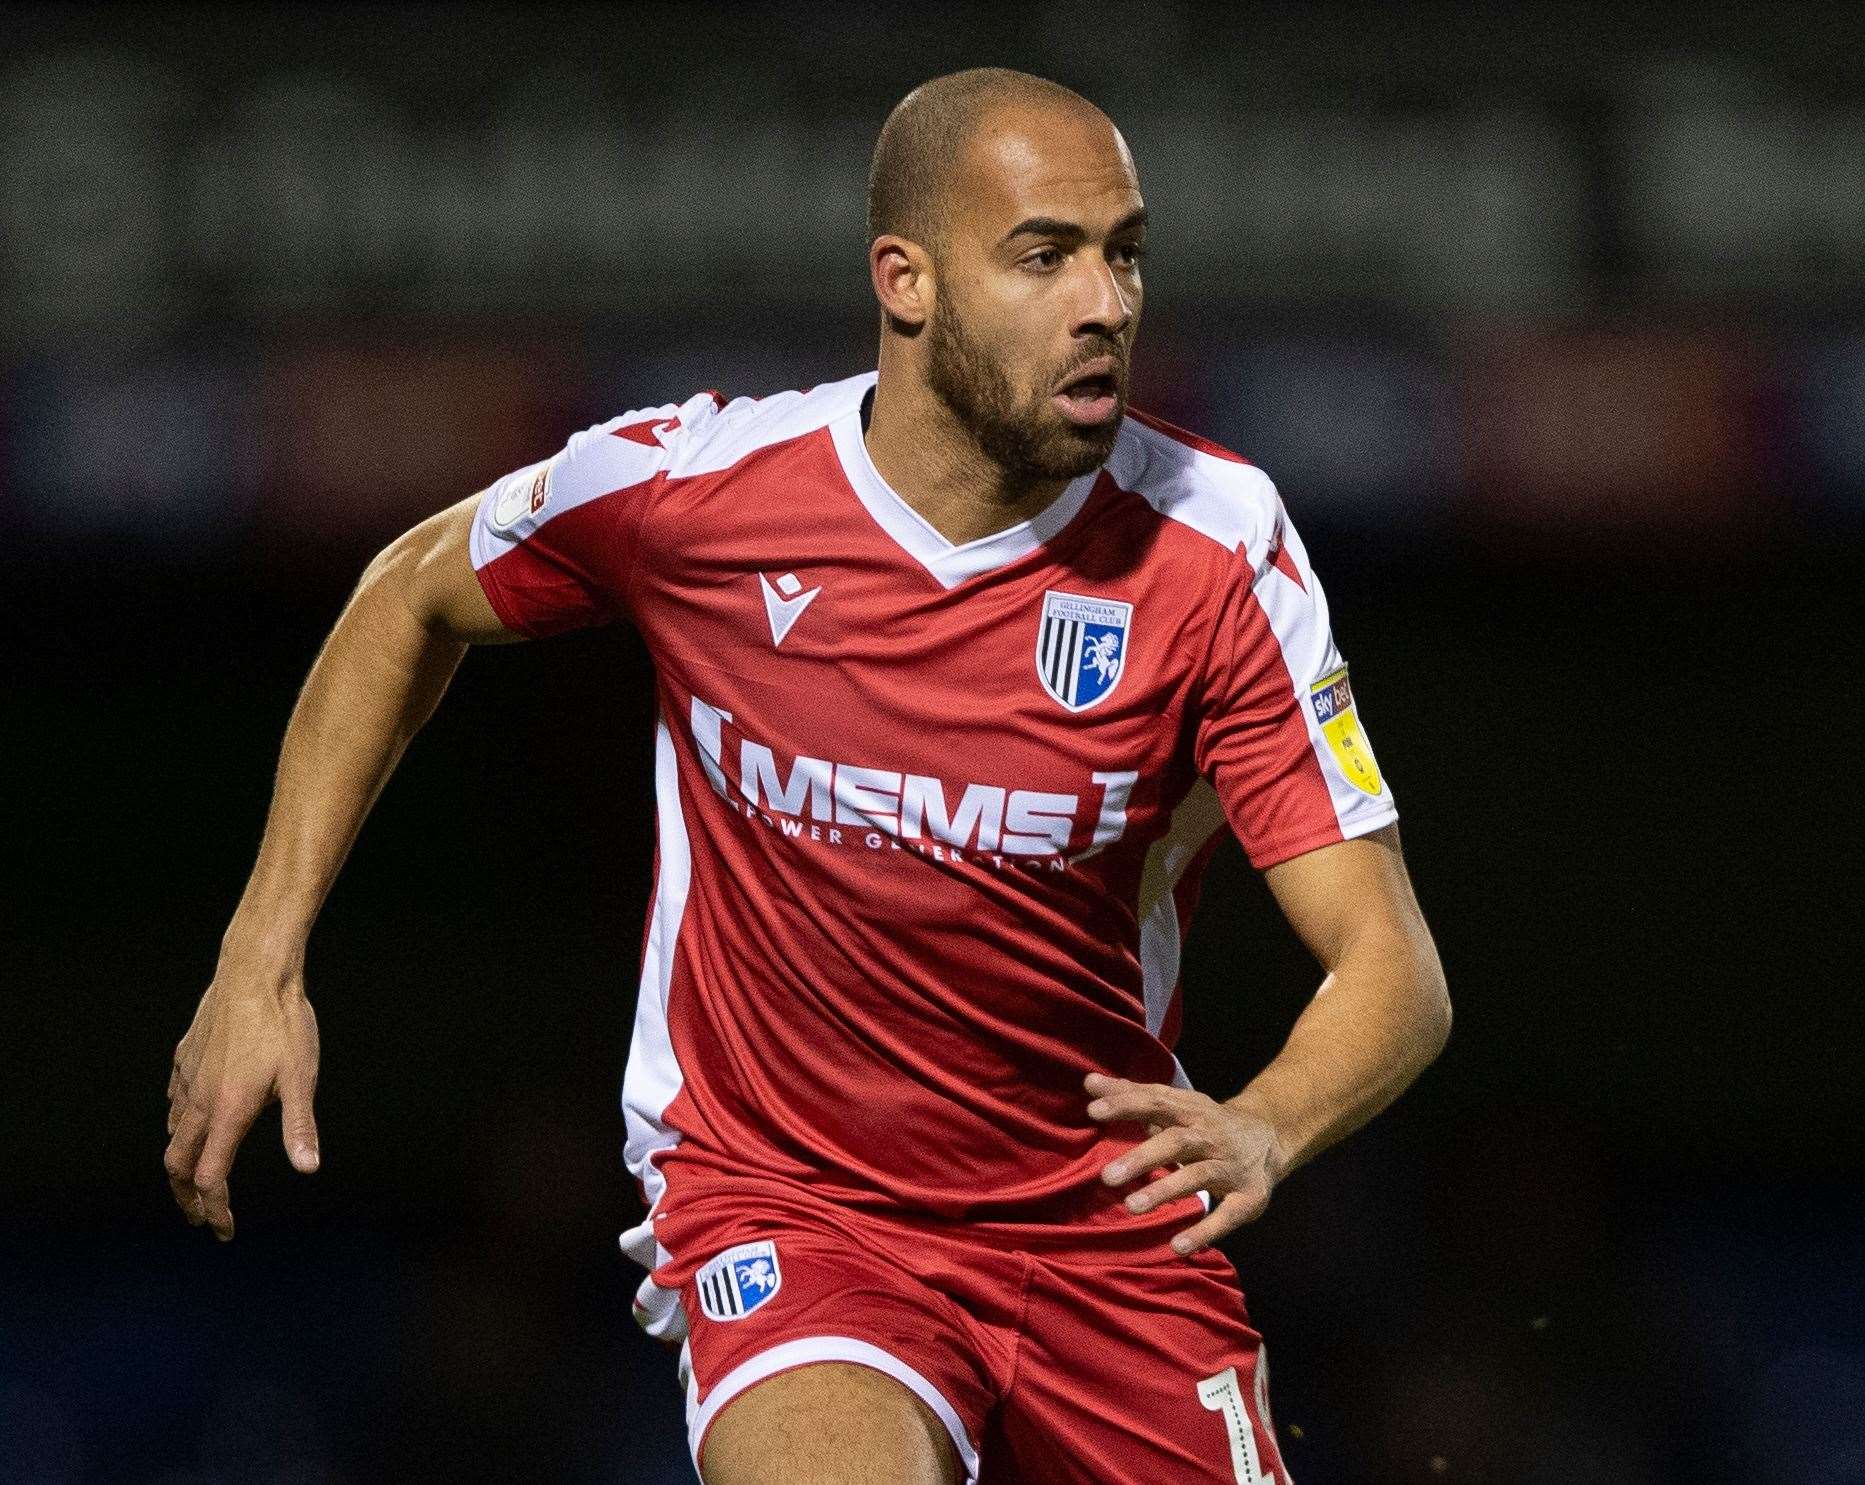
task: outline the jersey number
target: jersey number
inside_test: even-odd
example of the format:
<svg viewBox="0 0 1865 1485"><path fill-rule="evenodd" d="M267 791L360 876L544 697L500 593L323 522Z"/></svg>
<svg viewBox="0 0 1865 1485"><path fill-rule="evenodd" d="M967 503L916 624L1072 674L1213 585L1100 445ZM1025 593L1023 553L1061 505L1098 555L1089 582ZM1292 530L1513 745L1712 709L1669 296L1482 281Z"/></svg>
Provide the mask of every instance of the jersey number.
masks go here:
<svg viewBox="0 0 1865 1485"><path fill-rule="evenodd" d="M1236 1369L1230 1367L1199 1382L1197 1386L1199 1400L1206 1409L1221 1413L1226 1421L1233 1471L1239 1485L1276 1485L1277 1474L1263 1469ZM1267 1429L1266 1386L1266 1368L1260 1350L1257 1361L1257 1406Z"/></svg>

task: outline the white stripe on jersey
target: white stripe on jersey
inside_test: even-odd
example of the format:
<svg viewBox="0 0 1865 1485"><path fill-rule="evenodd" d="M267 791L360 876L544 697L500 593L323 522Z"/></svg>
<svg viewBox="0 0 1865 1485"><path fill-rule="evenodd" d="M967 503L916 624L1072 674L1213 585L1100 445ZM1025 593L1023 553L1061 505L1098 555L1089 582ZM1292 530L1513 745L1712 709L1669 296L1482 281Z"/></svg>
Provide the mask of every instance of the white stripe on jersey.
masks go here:
<svg viewBox="0 0 1865 1485"><path fill-rule="evenodd" d="M1398 817L1389 781L1376 798L1350 784L1333 757L1310 698L1310 686L1345 663L1332 639L1327 602L1294 526L1284 521L1278 533L1285 552L1301 576L1300 585L1278 573L1265 574L1255 585L1255 596L1270 622L1321 774L1326 783L1343 838L1354 838L1382 827Z"/></svg>
<svg viewBox="0 0 1865 1485"><path fill-rule="evenodd" d="M652 444L615 436L618 429L682 420L682 428L671 431L676 441L687 424L710 415L715 405L710 393L702 393L683 404L631 411L571 435L564 449L551 458L516 471L493 483L482 496L470 534L470 557L476 570L505 554L557 516L611 492L645 482L668 467L672 450L657 438ZM493 515L502 500L548 470L546 501L537 510L527 510L516 520L500 524Z"/></svg>
<svg viewBox="0 0 1865 1485"><path fill-rule="evenodd" d="M652 1157L677 1145L680 1135L665 1124L665 1111L683 1086L683 1075L672 1046L667 1023L667 1005L678 938L691 882L691 850L685 826L673 740L664 716L657 723L655 762L658 828L659 868L633 1032L624 1078L623 1107L627 1132L625 1159L629 1170L643 1185L649 1204L649 1216L620 1237L624 1253L650 1270L667 1256L654 1240L652 1215L666 1187ZM684 1328L684 1316L649 1279L638 1294L643 1327L657 1337L670 1338Z"/></svg>
<svg viewBox="0 0 1865 1485"><path fill-rule="evenodd" d="M1256 578L1253 591L1270 623L1343 837L1352 839L1390 823L1398 816L1388 783L1379 797L1370 797L1347 782L1331 754L1310 700L1309 687L1343 663L1332 638L1326 599L1272 480L1257 467L1204 452L1130 417L1108 467L1122 487L1139 492L1161 515L1186 525L1234 552L1242 549ZM1301 578L1299 583L1268 571L1279 542Z"/></svg>
<svg viewBox="0 0 1865 1485"><path fill-rule="evenodd" d="M858 410L866 391L876 381L876 372L867 372L836 382L819 385L806 391L783 391L760 398L737 397L709 417L676 449L669 472L676 479L724 471L760 449L798 439Z"/></svg>
<svg viewBox="0 0 1865 1485"><path fill-rule="evenodd" d="M1148 1032L1158 1036L1180 976L1181 934L1175 890L1187 867L1211 836L1226 823L1222 803L1213 786L1199 778L1173 812L1167 832L1150 847L1142 872L1137 909L1140 921L1139 952Z"/></svg>
<svg viewBox="0 0 1865 1485"><path fill-rule="evenodd" d="M1272 480L1256 466L1219 457L1194 448L1131 417L1123 423L1121 437L1106 467L1121 487L1144 497L1160 514L1194 530L1233 552L1244 546L1254 565L1259 567L1275 533L1281 508Z"/></svg>

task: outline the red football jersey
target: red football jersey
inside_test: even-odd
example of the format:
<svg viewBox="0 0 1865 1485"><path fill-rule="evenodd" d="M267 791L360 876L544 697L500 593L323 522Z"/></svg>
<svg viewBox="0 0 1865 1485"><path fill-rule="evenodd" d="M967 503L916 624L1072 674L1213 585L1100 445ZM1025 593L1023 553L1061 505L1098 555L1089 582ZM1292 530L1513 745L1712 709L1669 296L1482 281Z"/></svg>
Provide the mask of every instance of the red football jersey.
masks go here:
<svg viewBox="0 0 1865 1485"><path fill-rule="evenodd" d="M1138 413L1128 415L1110 459L1028 522L959 546L946 541L879 477L864 448L862 410L874 373L807 391L726 402L712 394L610 420L485 492L472 535L472 559L491 604L511 629L537 636L626 617L642 632L659 675L657 875L624 1090L628 1163L653 1209L685 1169L801 1181L837 1201L972 1222L1137 1223L1098 1177L1111 1140L1085 1116L1084 1073L1183 1083L1175 1055L1180 946L1203 863L1226 818L1258 868L1386 825L1396 812L1360 727L1320 589L1269 478L1236 455ZM643 1322L660 1334L680 1323L651 1284ZM652 1215L623 1244L653 1267Z"/></svg>

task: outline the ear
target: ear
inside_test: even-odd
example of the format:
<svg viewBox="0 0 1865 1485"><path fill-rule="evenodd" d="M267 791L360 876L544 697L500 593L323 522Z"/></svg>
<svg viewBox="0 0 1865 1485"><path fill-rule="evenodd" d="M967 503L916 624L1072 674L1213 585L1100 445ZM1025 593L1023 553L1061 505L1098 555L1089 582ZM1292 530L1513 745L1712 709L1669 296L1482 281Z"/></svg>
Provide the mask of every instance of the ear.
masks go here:
<svg viewBox="0 0 1865 1485"><path fill-rule="evenodd" d="M874 240L869 250L871 278L876 297L885 314L899 324L916 328L925 323L931 313L935 288L930 256L920 245L896 234L884 234Z"/></svg>

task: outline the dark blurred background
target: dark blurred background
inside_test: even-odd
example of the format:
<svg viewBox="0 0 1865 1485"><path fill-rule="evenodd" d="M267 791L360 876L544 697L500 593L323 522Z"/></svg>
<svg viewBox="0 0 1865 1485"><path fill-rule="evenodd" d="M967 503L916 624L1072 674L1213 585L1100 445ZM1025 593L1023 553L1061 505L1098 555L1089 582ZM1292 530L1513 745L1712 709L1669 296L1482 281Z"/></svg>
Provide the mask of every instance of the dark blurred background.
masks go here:
<svg viewBox="0 0 1865 1485"><path fill-rule="evenodd" d="M865 159L887 107L924 76L988 61L1049 73L1097 98L1129 134L1155 219L1141 403L1244 451L1276 476L1324 576L1459 1009L1449 1053L1397 1109L1287 1185L1264 1220L1228 1243L1274 1358L1276 1420L1298 1481L1846 1485L1865 1480L1865 1135L1861 1135L1856 593L1865 511L1865 9L1053 4L1022 7L7 7L0 71L0 587L7 594L5 955L0 961L0 1478L6 1481L690 1480L672 1361L634 1331L616 1233L634 1220L617 1101L649 873L652 686L639 640L622 630L473 655L378 808L311 944L311 991L323 1024L322 1173L293 1176L269 1113L235 1168L233 1245L182 1225L160 1171L166 1075L249 867L294 692L367 556L415 520L631 405L810 384L872 365L874 317L862 265ZM1214 869L1188 959L1184 1063L1221 1097L1270 1057L1316 977L1233 846Z"/></svg>

